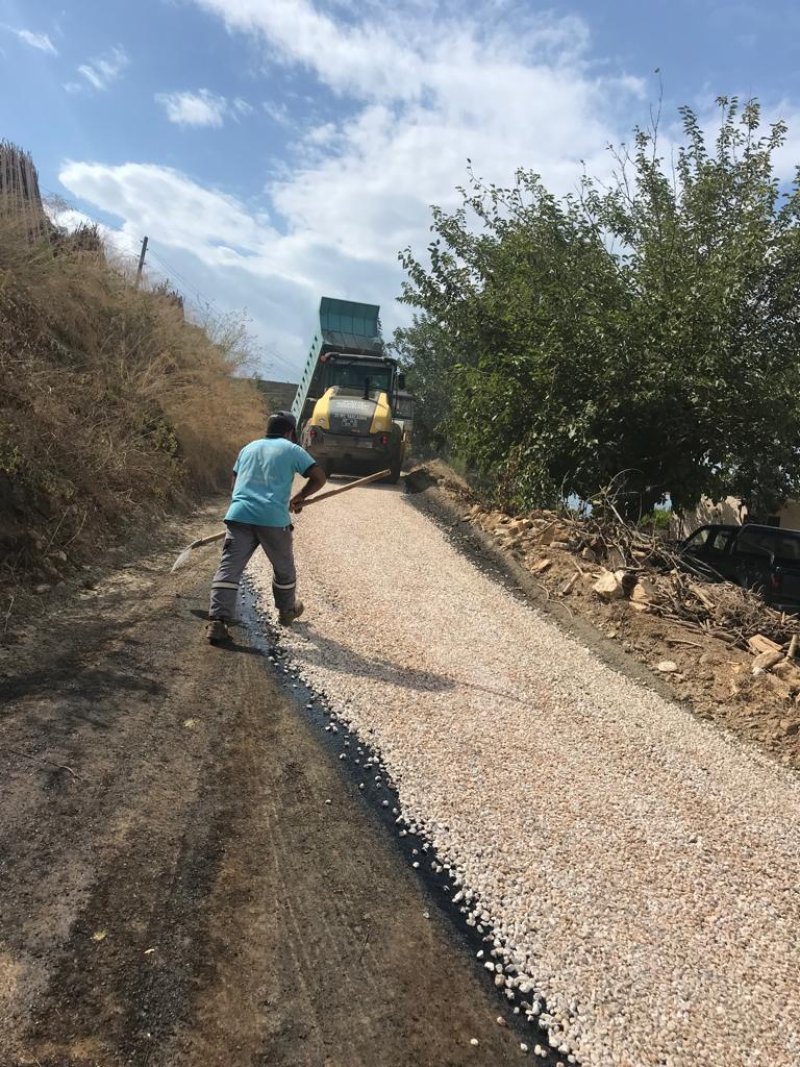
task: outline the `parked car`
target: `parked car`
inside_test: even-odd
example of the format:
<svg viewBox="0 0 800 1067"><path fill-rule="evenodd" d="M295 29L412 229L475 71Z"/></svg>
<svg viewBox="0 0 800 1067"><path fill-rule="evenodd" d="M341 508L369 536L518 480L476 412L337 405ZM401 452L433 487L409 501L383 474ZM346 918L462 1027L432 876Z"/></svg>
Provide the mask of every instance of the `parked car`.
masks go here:
<svg viewBox="0 0 800 1067"><path fill-rule="evenodd" d="M782 611L800 613L800 531L753 524L743 525L706 525L693 532L681 545L680 553L710 576L728 580L759 593L767 603Z"/></svg>

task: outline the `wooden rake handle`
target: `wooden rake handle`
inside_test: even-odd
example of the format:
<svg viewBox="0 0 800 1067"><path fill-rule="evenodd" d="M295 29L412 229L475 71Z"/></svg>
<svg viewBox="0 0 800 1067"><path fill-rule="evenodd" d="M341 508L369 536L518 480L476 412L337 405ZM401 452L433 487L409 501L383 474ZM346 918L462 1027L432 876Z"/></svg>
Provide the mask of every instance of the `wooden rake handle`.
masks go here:
<svg viewBox="0 0 800 1067"><path fill-rule="evenodd" d="M330 498L355 488L364 486L384 478L390 476L391 471L387 469L357 480L347 484L309 498L304 501L303 508Z"/></svg>
<svg viewBox="0 0 800 1067"><path fill-rule="evenodd" d="M226 535L227 531L223 530L218 533L196 540L187 547L190 549L196 549L223 539Z"/></svg>
<svg viewBox="0 0 800 1067"><path fill-rule="evenodd" d="M347 484L309 498L303 503L303 509L311 505L333 497L355 488L365 486L389 476L392 472L387 469L357 480ZM223 539L227 532L224 530L218 533L196 540L187 547L194 549L208 545Z"/></svg>

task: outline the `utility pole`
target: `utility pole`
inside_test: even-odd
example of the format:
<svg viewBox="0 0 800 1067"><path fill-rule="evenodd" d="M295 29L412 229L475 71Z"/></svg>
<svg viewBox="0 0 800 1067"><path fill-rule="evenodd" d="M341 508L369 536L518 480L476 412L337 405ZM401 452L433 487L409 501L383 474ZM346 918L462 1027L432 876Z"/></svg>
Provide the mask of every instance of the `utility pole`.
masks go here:
<svg viewBox="0 0 800 1067"><path fill-rule="evenodd" d="M145 260L148 244L148 237L146 236L143 238L141 251L139 259L136 277L136 287L138 287L140 283L143 271Z"/></svg>

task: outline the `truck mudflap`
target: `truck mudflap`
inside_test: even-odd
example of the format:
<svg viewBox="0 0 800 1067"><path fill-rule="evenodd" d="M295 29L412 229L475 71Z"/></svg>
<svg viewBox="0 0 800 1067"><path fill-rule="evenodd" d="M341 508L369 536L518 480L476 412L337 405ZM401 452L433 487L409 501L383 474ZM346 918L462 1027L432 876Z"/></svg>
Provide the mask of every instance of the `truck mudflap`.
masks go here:
<svg viewBox="0 0 800 1067"><path fill-rule="evenodd" d="M303 431L301 445L329 474L338 473L344 474L371 473L386 469L391 469L390 481L395 483L399 480L402 463L402 442L399 435L383 433L363 435L339 434L324 431L316 426L306 426Z"/></svg>

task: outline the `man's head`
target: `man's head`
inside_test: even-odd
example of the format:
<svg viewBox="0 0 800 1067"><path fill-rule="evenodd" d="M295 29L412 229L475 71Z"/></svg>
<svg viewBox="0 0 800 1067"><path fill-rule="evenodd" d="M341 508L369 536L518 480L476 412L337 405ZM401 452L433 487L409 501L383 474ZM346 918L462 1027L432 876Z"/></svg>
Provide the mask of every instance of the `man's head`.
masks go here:
<svg viewBox="0 0 800 1067"><path fill-rule="evenodd" d="M296 426L296 420L291 413L284 411L280 411L270 415L267 425L266 438L278 438L285 437L295 442L297 441Z"/></svg>

